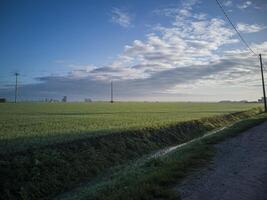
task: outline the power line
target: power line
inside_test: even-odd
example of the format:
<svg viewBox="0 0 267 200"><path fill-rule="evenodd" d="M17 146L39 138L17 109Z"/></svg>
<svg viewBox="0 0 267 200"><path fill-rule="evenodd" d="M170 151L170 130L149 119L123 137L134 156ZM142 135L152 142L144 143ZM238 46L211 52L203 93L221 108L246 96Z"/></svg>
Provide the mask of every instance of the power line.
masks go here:
<svg viewBox="0 0 267 200"><path fill-rule="evenodd" d="M216 0L217 3L221 9L223 13L231 25L238 35L240 39L245 45L252 53L253 55L257 55L252 49L246 41L242 36L241 33L240 33L232 22L230 18L227 14L221 3L220 4L219 0Z"/></svg>
<svg viewBox="0 0 267 200"><path fill-rule="evenodd" d="M111 88L111 98L110 103L111 103L115 102L113 100L113 81L111 81L111 86L110 84Z"/></svg>
<svg viewBox="0 0 267 200"><path fill-rule="evenodd" d="M18 79L19 73L16 72L15 74L16 78L15 91L15 104L17 102L18 88Z"/></svg>
<svg viewBox="0 0 267 200"><path fill-rule="evenodd" d="M227 14L221 3L220 4L219 0L216 0L217 3L221 9L225 16L236 32L241 40L245 45L251 52L253 55L258 56L259 56L261 71L262 87L263 91L264 107L264 111L267 112L267 104L265 88L264 76L263 71L263 67L262 58L261 54L257 55L248 44L242 36L235 26L232 22L230 18Z"/></svg>
<svg viewBox="0 0 267 200"><path fill-rule="evenodd" d="M262 81L263 92L264 104L265 112L267 112L267 107L266 94L265 87L264 78L263 69L262 58L261 54L259 54L260 62L261 69Z"/></svg>

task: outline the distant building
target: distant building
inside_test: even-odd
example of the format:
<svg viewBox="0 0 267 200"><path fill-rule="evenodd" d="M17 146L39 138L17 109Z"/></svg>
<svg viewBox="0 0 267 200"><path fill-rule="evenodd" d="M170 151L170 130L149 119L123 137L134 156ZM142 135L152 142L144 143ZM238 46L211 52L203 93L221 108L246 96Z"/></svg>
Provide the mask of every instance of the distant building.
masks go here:
<svg viewBox="0 0 267 200"><path fill-rule="evenodd" d="M219 103L232 103L232 101L228 100L221 100L223 101L219 101Z"/></svg>
<svg viewBox="0 0 267 200"><path fill-rule="evenodd" d="M85 100L83 101L88 102L92 102L92 99L90 98L85 98Z"/></svg>
<svg viewBox="0 0 267 200"><path fill-rule="evenodd" d="M49 99L45 99L45 102L54 103L55 102L59 102L59 100L55 99L51 99L53 98Z"/></svg>
<svg viewBox="0 0 267 200"><path fill-rule="evenodd" d="M62 100L62 102L67 102L67 96L64 96Z"/></svg>
<svg viewBox="0 0 267 200"><path fill-rule="evenodd" d="M260 98L262 99L258 99L259 104L260 103L264 102L264 97ZM267 98L266 99L267 101Z"/></svg>
<svg viewBox="0 0 267 200"><path fill-rule="evenodd" d="M6 102L6 98L0 98L0 103L5 103Z"/></svg>

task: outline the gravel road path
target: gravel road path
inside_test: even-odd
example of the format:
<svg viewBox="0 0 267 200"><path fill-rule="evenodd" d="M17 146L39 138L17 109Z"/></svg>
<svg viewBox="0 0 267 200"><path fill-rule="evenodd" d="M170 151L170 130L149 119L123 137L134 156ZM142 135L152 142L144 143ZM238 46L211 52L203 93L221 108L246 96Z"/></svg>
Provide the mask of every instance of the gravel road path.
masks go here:
<svg viewBox="0 0 267 200"><path fill-rule="evenodd" d="M181 194L182 200L267 200L267 122L264 123L245 132L234 138L229 139L215 146L218 150L213 162L208 168L200 170L189 177L180 185L175 188Z"/></svg>

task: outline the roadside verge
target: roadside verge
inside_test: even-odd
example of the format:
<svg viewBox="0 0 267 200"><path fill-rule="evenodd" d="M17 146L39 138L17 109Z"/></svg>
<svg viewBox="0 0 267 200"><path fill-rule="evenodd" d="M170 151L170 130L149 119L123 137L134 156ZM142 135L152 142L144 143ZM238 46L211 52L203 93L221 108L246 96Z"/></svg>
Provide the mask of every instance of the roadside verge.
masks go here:
<svg viewBox="0 0 267 200"><path fill-rule="evenodd" d="M155 154L151 154L126 165L123 165L110 171L109 176L102 177L93 184L85 185L61 196L55 199L62 199L66 200L75 199L79 200L88 199L104 200L127 199L133 200L148 199L179 199L179 195L172 190L172 186L176 185L191 172L196 170L200 167L209 163L215 153L214 144L224 140L229 137L235 136L250 128L255 126L265 121L267 118L267 114L262 114L239 121L222 130L210 132L203 136L186 143L185 145L180 145L175 149L163 154L156 154L157 156L153 157Z"/></svg>

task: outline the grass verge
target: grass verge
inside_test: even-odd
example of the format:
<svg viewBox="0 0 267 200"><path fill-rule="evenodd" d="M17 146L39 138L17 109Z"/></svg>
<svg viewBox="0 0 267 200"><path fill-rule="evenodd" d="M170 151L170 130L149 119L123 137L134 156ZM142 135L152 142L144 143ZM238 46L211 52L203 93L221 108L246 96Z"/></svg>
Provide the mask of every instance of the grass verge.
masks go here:
<svg viewBox="0 0 267 200"><path fill-rule="evenodd" d="M0 187L1 199L50 199L59 193L66 191L76 186L82 182L90 182L101 173L111 167L122 164L151 152L168 146L180 144L201 136L208 131L228 125L239 120L253 116L260 112L259 108L252 110L196 120L174 124L166 127L150 128L117 133L81 140L37 148L27 149L29 150L13 153L9 153L1 152L0 165L0 172L1 180ZM142 179L136 179L138 174L133 173L133 176L121 176L121 180L117 181L119 184L125 177L132 182L127 188L118 186L112 189L111 195L101 196L100 197L92 195L97 199L113 198L118 199L128 194L135 194L135 191L143 197L136 195L140 199L150 198L151 194L156 197L158 195L168 195L168 192L157 188L169 181L168 177L170 172L173 167L187 166L195 159L187 159L190 157L199 156L200 153L204 153L201 157L204 157L206 151L202 151L189 149L189 153L182 153L178 156L184 159L179 160L168 157L168 161L164 161L156 160L144 168L125 171L126 174L132 171L140 172ZM158 181L149 181L160 176L163 176L158 180L166 180L166 182L162 181L160 185L154 183ZM96 188L92 191L96 192L101 188L109 188L111 184L103 185ZM103 189L102 195L110 194L110 189ZM148 170L145 177L143 174L144 170ZM206 149L206 147L199 143L200 147ZM168 168L167 163L170 163L168 170L163 170ZM194 162L200 162L196 158ZM179 172L176 176L182 176ZM116 188L122 188L117 191Z"/></svg>
<svg viewBox="0 0 267 200"><path fill-rule="evenodd" d="M167 200L179 199L179 195L171 189L173 185L178 183L189 173L197 169L201 166L208 164L215 153L215 149L212 144L220 142L230 137L233 137L241 133L246 130L266 121L267 115L265 114L261 114L241 121L221 131L196 140L164 156L150 160L139 160L134 164L129 164L128 166L116 169L112 176L106 178L91 186L82 188L73 193L58 199L71 200L69 199L86 200L120 200L127 199L132 200L169 199Z"/></svg>

